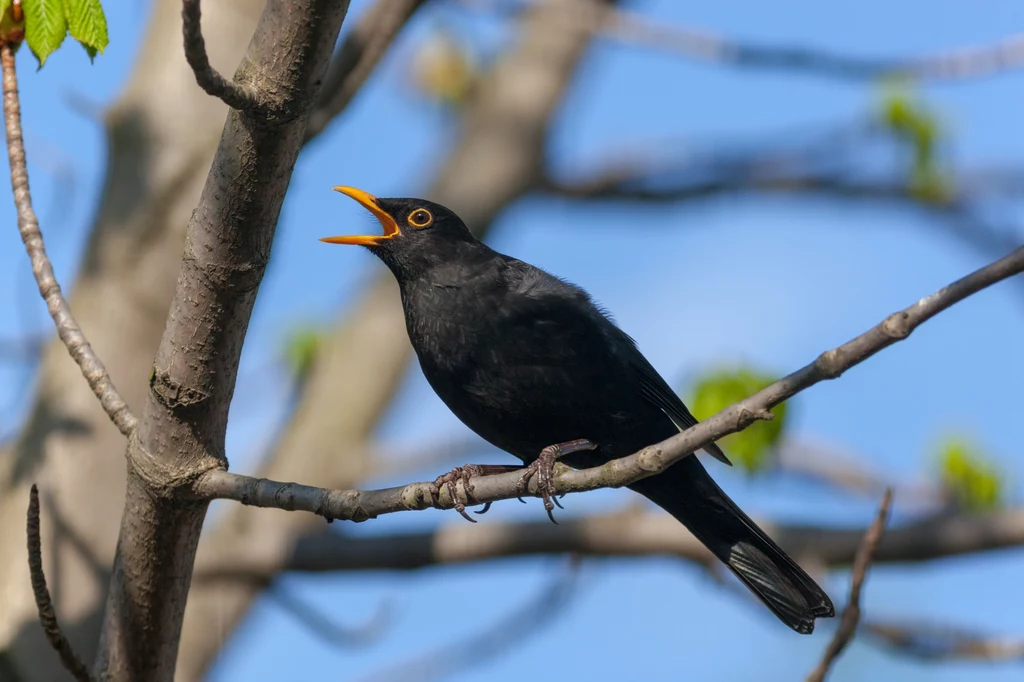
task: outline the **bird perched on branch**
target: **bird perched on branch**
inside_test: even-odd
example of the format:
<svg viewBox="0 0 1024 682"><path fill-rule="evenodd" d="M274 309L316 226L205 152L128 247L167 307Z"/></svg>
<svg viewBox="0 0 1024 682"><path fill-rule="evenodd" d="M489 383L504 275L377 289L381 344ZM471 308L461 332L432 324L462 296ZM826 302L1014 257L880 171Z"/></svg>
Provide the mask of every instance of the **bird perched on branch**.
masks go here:
<svg viewBox="0 0 1024 682"><path fill-rule="evenodd" d="M476 239L458 216L443 206L422 199L378 198L351 187L335 187L370 211L381 223L384 234L328 237L321 241L365 246L388 266L399 283L408 333L427 381L454 414L481 437L525 462L519 490L523 492L534 475L549 516L554 506L553 466L557 458L576 468L593 467L630 454L697 424L697 420L640 352L632 338L618 328L585 291L528 264L495 251ZM660 473L628 485L679 520L788 626L800 633L812 633L815 618L834 616L833 604L823 590L758 527L716 484L693 453ZM514 468L492 465L466 465L436 479L434 490L445 484L456 501L455 481L485 475ZM719 461L730 463L721 449L713 443L704 449ZM461 503L457 509L469 520Z"/></svg>

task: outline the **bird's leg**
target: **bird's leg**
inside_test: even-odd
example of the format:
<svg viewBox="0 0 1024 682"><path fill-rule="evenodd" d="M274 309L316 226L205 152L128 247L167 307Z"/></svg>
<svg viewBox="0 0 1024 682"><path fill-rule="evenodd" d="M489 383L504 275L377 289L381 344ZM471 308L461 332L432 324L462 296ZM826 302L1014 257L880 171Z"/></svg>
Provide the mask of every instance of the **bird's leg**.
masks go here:
<svg viewBox="0 0 1024 682"><path fill-rule="evenodd" d="M439 503L439 496L441 485L445 486L456 510L466 519L471 522L477 522L466 513L465 506L460 500L457 494L457 482L462 481L465 490L467 502L471 500L472 490L470 479L476 476L483 476L518 471L520 467L505 465L486 465L468 464L454 468L449 472L439 477L430 485L430 493L435 504ZM482 510L474 513L483 514L490 508L491 503L487 502Z"/></svg>
<svg viewBox="0 0 1024 682"><path fill-rule="evenodd" d="M555 462L561 457L583 450L593 450L598 446L587 439L579 439L563 443L551 445L543 449L536 460L526 467L517 485L518 494L525 495L530 480L535 474L538 478L537 486L538 492L542 499L550 520L557 524L553 516L553 510L556 504L561 507L554 498L554 492L553 471Z"/></svg>

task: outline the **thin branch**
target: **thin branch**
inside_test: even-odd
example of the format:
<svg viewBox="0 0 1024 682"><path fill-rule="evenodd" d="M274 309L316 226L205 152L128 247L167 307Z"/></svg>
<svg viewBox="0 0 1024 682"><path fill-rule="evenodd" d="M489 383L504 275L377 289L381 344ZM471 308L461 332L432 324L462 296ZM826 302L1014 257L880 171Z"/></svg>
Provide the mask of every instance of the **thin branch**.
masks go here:
<svg viewBox="0 0 1024 682"><path fill-rule="evenodd" d="M346 37L332 61L316 104L311 113L305 136L306 142L319 135L348 105L372 73L402 28L426 0L377 0Z"/></svg>
<svg viewBox="0 0 1024 682"><path fill-rule="evenodd" d="M28 559L31 577L31 582L40 621L50 645L58 654L63 666L77 682L92 682L93 678L85 665L77 656L60 628L52 603L43 568L41 549L40 522L40 506L37 486L33 484L30 491L30 502L27 515L27 537Z"/></svg>
<svg viewBox="0 0 1024 682"><path fill-rule="evenodd" d="M195 75L198 85L208 94L221 100L231 108L241 111L263 108L267 104L259 91L251 85L229 81L213 68L209 61L201 26L201 17L200 0L183 0L182 10L184 49L186 58Z"/></svg>
<svg viewBox="0 0 1024 682"><path fill-rule="evenodd" d="M953 500L943 486L934 482L920 481L901 483L894 486L891 479L878 472L870 470L863 463L868 458L853 456L829 444L786 438L772 452L772 470L785 475L799 477L837 489L851 495L876 497L890 487L895 487L902 505L912 504L919 509L938 510L948 509Z"/></svg>
<svg viewBox="0 0 1024 682"><path fill-rule="evenodd" d="M953 660L970 660L988 662L999 662L1024 660L1024 638L1017 638L988 636L957 627L939 626L932 624L906 624L866 622L859 626L863 634L900 654L931 662Z"/></svg>
<svg viewBox="0 0 1024 682"><path fill-rule="evenodd" d="M31 261L32 270L40 292L55 323L58 335L81 370L94 394L111 420L124 435L129 436L135 431L136 419L114 385L105 367L96 355L75 319L56 279L46 251L37 218L32 205L23 137L15 60L15 45L3 44L0 48L3 76L3 93L5 125L14 201L17 211L19 232Z"/></svg>
<svg viewBox="0 0 1024 682"><path fill-rule="evenodd" d="M813 48L770 45L738 41L701 29L668 25L633 11L597 6L582 1L573 3L560 19L585 25L615 40L680 54L702 61L740 68L804 73L853 81L866 81L886 79L935 80L965 79L1016 70L1024 66L1024 34L1015 34L990 44L956 49L915 58L863 58L833 53ZM515 4L510 7L493 2L465 1L466 5L486 5L507 13L520 11L521 5Z"/></svg>
<svg viewBox="0 0 1024 682"><path fill-rule="evenodd" d="M557 574L537 595L508 614L489 625L485 630L472 634L457 642L440 647L436 650L413 656L403 661L361 678L359 682L389 682L393 680L408 682L429 682L446 678L469 667L495 659L505 654L522 641L536 635L555 622L558 615L566 613L566 606L576 590L581 562L572 557L568 566Z"/></svg>
<svg viewBox="0 0 1024 682"><path fill-rule="evenodd" d="M382 604L365 624L356 627L339 625L322 613L316 608L304 602L289 590L285 589L279 582L272 583L266 593L278 606L285 610L317 638L335 647L349 648L369 645L379 639L384 632L389 621L390 609L388 604Z"/></svg>
<svg viewBox="0 0 1024 682"><path fill-rule="evenodd" d="M843 612L839 626L824 655L818 666L807 678L807 682L823 682L833 664L854 636L861 616L860 600L861 590L869 568L874 558L875 552L882 538L887 520L892 499L892 490L888 489L885 493L875 520L866 533L856 555L852 573L850 594L847 605Z"/></svg>
<svg viewBox="0 0 1024 682"><path fill-rule="evenodd" d="M769 409L819 382L833 379L887 347L908 337L913 330L939 313L980 290L1024 271L1024 246L888 317L875 327L847 343L823 353L810 364L680 434L626 457L586 470L562 470L554 477L558 494L586 491L604 487L620 487L663 471L680 459L731 433L742 430L759 419L771 419ZM454 503L443 488L436 504L431 497L429 483L417 483L381 490L332 490L239 475L218 469L210 471L198 478L193 489L199 499L231 499L254 506L314 512L327 518L360 521L398 511L452 507ZM517 497L518 472L471 478L472 498L467 502L484 503ZM530 495L537 490L531 480Z"/></svg>

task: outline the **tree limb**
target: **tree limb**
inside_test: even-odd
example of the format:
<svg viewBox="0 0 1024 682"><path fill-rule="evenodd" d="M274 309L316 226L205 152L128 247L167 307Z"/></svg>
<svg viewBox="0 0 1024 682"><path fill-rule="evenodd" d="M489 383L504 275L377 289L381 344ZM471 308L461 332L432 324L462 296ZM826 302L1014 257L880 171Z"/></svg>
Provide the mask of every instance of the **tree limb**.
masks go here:
<svg viewBox="0 0 1024 682"><path fill-rule="evenodd" d="M932 624L902 624L887 622L863 622L860 627L863 634L901 654L932 662L952 660L969 660L989 662L1024 660L1024 639L983 635L959 627L939 626Z"/></svg>
<svg viewBox="0 0 1024 682"><path fill-rule="evenodd" d="M335 647L349 648L369 645L380 638L389 622L389 609L386 603L381 605L366 623L360 626L346 626L337 624L314 607L306 603L277 582L270 585L265 594L280 607L286 611L307 629L315 637Z"/></svg>
<svg viewBox="0 0 1024 682"><path fill-rule="evenodd" d="M706 30L664 24L633 11L610 7L597 7L585 2L576 2L575 6L561 16L562 20L586 25L612 39L680 54L705 62L740 68L796 72L854 81L870 81L887 79L944 80L966 79L1019 69L1024 65L1024 34L1015 34L994 43L948 51L909 59L852 57L811 48L768 45L734 40ZM514 4L510 7L494 2L465 1L466 5L478 5L514 13L521 11L521 5Z"/></svg>
<svg viewBox="0 0 1024 682"><path fill-rule="evenodd" d="M590 469L561 471L554 477L557 494L585 491L603 487L620 487L663 471L681 458L728 434L744 429L758 419L771 419L769 409L819 382L833 379L885 348L908 337L916 327L961 300L995 283L1024 271L1024 246L938 291L907 308L888 317L876 326L847 343L821 354L815 361L678 435L633 454ZM443 487L436 505L430 494L430 483L419 483L379 490L331 490L292 483L283 483L231 473L214 468L197 479L193 491L198 500L232 499L252 506L309 511L331 519L361 521L389 513L430 508L450 508L454 502ZM521 474L511 473L477 477L470 480L472 495L466 498L468 503L484 503L518 497L517 486ZM536 494L535 481L531 480L530 494Z"/></svg>
<svg viewBox="0 0 1024 682"><path fill-rule="evenodd" d="M885 493L876 518L865 534L854 561L849 598L847 605L843 612L839 626L818 666L807 678L807 682L823 682L833 664L854 636L861 616L860 597L862 586L884 532L892 499L892 490L888 489Z"/></svg>
<svg viewBox="0 0 1024 682"><path fill-rule="evenodd" d="M63 633L56 616L46 581L41 554L40 519L40 506L37 486L33 484L30 491L30 500L27 517L28 556L32 587L37 607L39 619L49 642L58 655L63 666L77 682L92 682L93 679L84 663L77 656Z"/></svg>
<svg viewBox="0 0 1024 682"><path fill-rule="evenodd" d="M498 658L520 642L536 635L566 612L566 606L576 591L581 563L573 556L568 566L558 572L541 591L506 615L499 618L482 631L474 633L454 643L417 655L360 678L358 682L391 682L396 679L405 682L430 682L443 679L457 672L463 672L467 667Z"/></svg>
<svg viewBox="0 0 1024 682"><path fill-rule="evenodd" d="M37 217L32 205L22 130L15 57L16 44L4 43L0 48L3 76L3 91L5 127L13 193L18 219L18 229L30 259L33 273L41 295L56 326L58 335L77 364L104 410L123 435L130 436L136 428L136 419L114 385L105 367L96 355L75 319L56 279L45 248Z"/></svg>
<svg viewBox="0 0 1024 682"><path fill-rule="evenodd" d="M332 61L316 104L310 116L305 138L307 142L317 136L344 110L369 77L399 32L420 7L424 4L425 0L377 0L346 37Z"/></svg>
<svg viewBox="0 0 1024 682"><path fill-rule="evenodd" d="M618 512L564 520L555 526L546 520L469 525L460 522L425 531L374 536L350 536L325 529L298 537L290 556L283 561L258 546L240 541L225 544L219 553L202 556L196 567L195 584L235 582L266 585L281 571L316 573L347 571L410 571L429 567L500 560L512 557L572 554L589 557L673 557L704 566L717 566L715 557L679 523L666 514L628 509ZM906 564L1024 546L1024 509L1012 509L983 515L944 515L928 517L888 529L875 554L875 564ZM851 565L864 534L864 529L776 523L769 518L755 519L787 553L830 569Z"/></svg>
<svg viewBox="0 0 1024 682"><path fill-rule="evenodd" d="M251 110L265 107L268 103L254 85L230 81L225 78L210 65L201 26L201 17L200 0L182 0L182 22L185 56L195 75L197 84L208 94L221 100L230 107L237 110Z"/></svg>

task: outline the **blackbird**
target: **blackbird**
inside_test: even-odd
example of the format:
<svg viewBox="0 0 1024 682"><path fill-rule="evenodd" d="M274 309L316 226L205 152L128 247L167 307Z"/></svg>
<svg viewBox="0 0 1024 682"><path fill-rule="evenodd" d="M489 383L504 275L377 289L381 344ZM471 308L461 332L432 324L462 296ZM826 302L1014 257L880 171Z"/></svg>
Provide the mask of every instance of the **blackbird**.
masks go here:
<svg viewBox="0 0 1024 682"><path fill-rule="evenodd" d="M379 198L351 187L334 187L369 210L383 226L383 235L326 237L324 242L365 246L389 267L399 284L408 333L427 381L452 412L483 439L521 459L527 466L520 481L521 493L534 475L549 515L553 506L552 468L557 457L575 469L597 466L666 439L698 422L647 360L637 346L583 290L533 266L497 252L475 238L455 212L425 199ZM675 517L720 560L784 623L799 633L812 633L815 618L834 616L834 606L825 592L720 489L693 453L658 474L628 485ZM434 486L447 485L454 494L454 481L513 468L469 464L439 478ZM716 444L704 448L710 455L728 464L728 459Z"/></svg>

